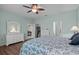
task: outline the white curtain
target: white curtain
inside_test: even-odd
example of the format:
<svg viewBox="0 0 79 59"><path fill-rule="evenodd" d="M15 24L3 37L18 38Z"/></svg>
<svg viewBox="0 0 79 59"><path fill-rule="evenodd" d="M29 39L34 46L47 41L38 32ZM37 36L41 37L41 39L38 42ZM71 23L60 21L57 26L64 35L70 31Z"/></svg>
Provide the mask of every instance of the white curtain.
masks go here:
<svg viewBox="0 0 79 59"><path fill-rule="evenodd" d="M60 21L56 22L58 21L53 21L53 35L60 35L62 32L62 24L63 26L62 21Z"/></svg>
<svg viewBox="0 0 79 59"><path fill-rule="evenodd" d="M54 20L53 25L53 34L56 35L56 22Z"/></svg>

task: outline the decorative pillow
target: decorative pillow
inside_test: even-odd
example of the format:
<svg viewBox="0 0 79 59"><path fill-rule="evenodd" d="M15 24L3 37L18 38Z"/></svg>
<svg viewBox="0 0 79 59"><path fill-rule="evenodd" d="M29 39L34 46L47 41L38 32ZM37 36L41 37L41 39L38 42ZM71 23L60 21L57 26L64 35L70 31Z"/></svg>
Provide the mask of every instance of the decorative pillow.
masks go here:
<svg viewBox="0 0 79 59"><path fill-rule="evenodd" d="M70 39L71 40L73 40L74 37L78 35L79 35L79 33L77 33L73 35Z"/></svg>
<svg viewBox="0 0 79 59"><path fill-rule="evenodd" d="M68 44L73 45L79 45L79 33L77 36L76 34L73 38L72 36L72 39L71 43Z"/></svg>

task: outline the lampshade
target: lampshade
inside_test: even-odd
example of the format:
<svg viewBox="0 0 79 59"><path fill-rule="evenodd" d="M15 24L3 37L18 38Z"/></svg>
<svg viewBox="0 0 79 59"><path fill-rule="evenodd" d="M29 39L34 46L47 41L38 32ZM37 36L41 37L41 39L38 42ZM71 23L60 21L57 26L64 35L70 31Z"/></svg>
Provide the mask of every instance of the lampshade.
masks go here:
<svg viewBox="0 0 79 59"><path fill-rule="evenodd" d="M71 31L76 32L78 32L79 30L79 28L76 26L72 26Z"/></svg>

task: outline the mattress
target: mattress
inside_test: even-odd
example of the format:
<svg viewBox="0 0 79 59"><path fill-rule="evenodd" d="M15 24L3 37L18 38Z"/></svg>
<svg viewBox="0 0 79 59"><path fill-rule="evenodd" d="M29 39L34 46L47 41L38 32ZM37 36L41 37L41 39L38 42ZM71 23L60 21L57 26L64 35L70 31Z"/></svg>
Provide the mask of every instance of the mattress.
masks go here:
<svg viewBox="0 0 79 59"><path fill-rule="evenodd" d="M72 41L66 38L58 37L57 37L43 36L45 37L35 38L25 42L22 46L20 51L20 55L78 55L79 53L79 45L75 46L73 45L69 45L69 42Z"/></svg>

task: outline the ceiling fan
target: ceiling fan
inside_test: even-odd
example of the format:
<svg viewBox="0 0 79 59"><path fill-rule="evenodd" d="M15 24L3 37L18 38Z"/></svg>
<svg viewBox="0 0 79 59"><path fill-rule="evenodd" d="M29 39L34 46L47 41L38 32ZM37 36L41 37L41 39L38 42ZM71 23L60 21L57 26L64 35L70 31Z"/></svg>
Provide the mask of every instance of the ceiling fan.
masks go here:
<svg viewBox="0 0 79 59"><path fill-rule="evenodd" d="M44 11L46 9L44 9L37 4L32 4L30 7L25 5L23 5L23 7L28 8L31 10L27 11L27 13L32 12L36 13L37 15L39 12L40 11Z"/></svg>

